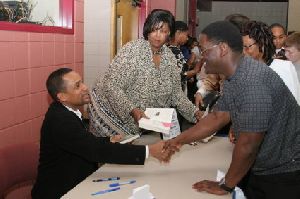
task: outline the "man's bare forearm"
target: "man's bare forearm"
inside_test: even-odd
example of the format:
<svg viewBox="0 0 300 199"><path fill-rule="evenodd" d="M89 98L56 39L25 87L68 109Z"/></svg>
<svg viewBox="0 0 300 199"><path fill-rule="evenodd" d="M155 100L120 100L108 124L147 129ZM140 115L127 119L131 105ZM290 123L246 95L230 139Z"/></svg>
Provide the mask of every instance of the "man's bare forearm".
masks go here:
<svg viewBox="0 0 300 199"><path fill-rule="evenodd" d="M175 141L181 144L185 144L205 138L211 135L224 126L230 122L230 118L229 113L225 112L212 112L202 119L194 126L185 131L181 134L175 138Z"/></svg>
<svg viewBox="0 0 300 199"><path fill-rule="evenodd" d="M226 186L231 187L232 187L236 186L249 170L253 164L255 160L261 142L262 142L264 135L264 133L241 133L234 148L232 157L232 161L225 177Z"/></svg>

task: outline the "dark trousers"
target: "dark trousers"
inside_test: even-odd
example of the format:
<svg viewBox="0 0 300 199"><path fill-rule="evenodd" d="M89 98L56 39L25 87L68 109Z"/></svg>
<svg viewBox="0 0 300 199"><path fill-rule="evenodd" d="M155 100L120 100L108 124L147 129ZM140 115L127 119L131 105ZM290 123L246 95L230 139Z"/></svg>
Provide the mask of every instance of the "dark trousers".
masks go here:
<svg viewBox="0 0 300 199"><path fill-rule="evenodd" d="M300 199L300 170L293 172L284 173L269 175L255 175L251 173L245 176L245 178L241 181L240 186L244 193L247 199Z"/></svg>

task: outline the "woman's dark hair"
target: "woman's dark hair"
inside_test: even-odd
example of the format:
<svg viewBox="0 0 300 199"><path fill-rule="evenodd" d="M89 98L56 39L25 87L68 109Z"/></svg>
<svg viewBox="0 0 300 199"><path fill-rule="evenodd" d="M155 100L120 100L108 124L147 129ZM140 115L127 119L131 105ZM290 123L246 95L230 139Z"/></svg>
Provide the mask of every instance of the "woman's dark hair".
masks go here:
<svg viewBox="0 0 300 199"><path fill-rule="evenodd" d="M59 101L58 97L57 99L57 94L65 90L65 86L63 78L64 75L68 73L73 71L72 69L68 68L61 68L51 73L48 78L46 82L46 86L49 94L51 96L54 101Z"/></svg>
<svg viewBox="0 0 300 199"><path fill-rule="evenodd" d="M196 42L198 43L197 39L194 37L188 36L188 39L185 45L190 49L191 49L191 48L195 41Z"/></svg>
<svg viewBox="0 0 300 199"><path fill-rule="evenodd" d="M231 49L234 52L242 53L243 49L243 45L242 38L240 32L237 27L230 22L226 21L219 21L212 23L207 26L203 29L201 33L206 35L209 40L215 43L223 42L227 44Z"/></svg>
<svg viewBox="0 0 300 199"><path fill-rule="evenodd" d="M245 26L242 32L242 36L248 36L255 41L259 48L259 52L263 52L263 57L262 57L266 64L269 65L271 64L273 60L272 58L275 53L276 48L273 42L273 38L272 33L269 28L265 23L257 21L249 21Z"/></svg>
<svg viewBox="0 0 300 199"><path fill-rule="evenodd" d="M176 31L182 31L184 31L182 32L188 31L188 27L186 23L182 21L175 21L175 28L174 28L176 33Z"/></svg>
<svg viewBox="0 0 300 199"><path fill-rule="evenodd" d="M152 32L156 30L161 28L161 22L166 23L168 24L170 31L170 37L174 37L173 36L175 32L174 25L175 21L174 17L170 11L161 9L154 9L148 16L145 21L143 31L143 35L146 40L148 40L148 35Z"/></svg>

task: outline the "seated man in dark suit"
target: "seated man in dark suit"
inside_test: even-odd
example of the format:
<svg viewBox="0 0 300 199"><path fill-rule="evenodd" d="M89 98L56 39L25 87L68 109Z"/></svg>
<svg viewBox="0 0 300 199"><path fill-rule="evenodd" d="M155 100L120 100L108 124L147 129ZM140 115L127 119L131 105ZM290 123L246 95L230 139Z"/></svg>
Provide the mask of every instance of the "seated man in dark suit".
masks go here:
<svg viewBox="0 0 300 199"><path fill-rule="evenodd" d="M150 155L160 160L167 158L167 153L162 153L163 141L149 146L143 146L114 143L110 142L110 138L96 137L89 133L81 119L80 107L90 102L89 92L87 86L83 83L79 74L68 68L61 68L50 74L46 83L48 91L54 101L50 106L45 116L41 130L40 147L40 155L37 180L32 191L32 199L54 199L59 198L83 180L97 169L97 162L106 163L127 164L140 165L144 164L146 158Z"/></svg>

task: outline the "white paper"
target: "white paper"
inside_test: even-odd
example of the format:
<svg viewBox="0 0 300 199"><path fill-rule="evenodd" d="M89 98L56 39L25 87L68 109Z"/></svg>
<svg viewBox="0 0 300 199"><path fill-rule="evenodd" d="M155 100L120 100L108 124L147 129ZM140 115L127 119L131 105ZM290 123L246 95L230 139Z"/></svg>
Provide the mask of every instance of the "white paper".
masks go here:
<svg viewBox="0 0 300 199"><path fill-rule="evenodd" d="M239 187L235 187L234 192L236 193L233 193L233 197L231 198L236 199L246 199L246 197L245 197L243 192ZM217 172L216 181L220 181L221 179L225 177L225 173L223 171L219 170L217 170Z"/></svg>
<svg viewBox="0 0 300 199"><path fill-rule="evenodd" d="M146 185L133 189L132 196L128 198L131 199L154 199L154 197L150 191L150 187L147 183Z"/></svg>
<svg viewBox="0 0 300 199"><path fill-rule="evenodd" d="M180 134L180 130L179 123L177 117L177 115L175 109L171 108L147 108L145 112L145 115L150 119L142 118L139 121L139 127L145 129L163 133L165 137L164 139L169 139L174 137Z"/></svg>
<svg viewBox="0 0 300 199"><path fill-rule="evenodd" d="M120 142L120 144L124 144L129 143L136 139L140 137L138 134L136 135L128 135L123 138Z"/></svg>
<svg viewBox="0 0 300 199"><path fill-rule="evenodd" d="M174 110L172 115L172 119L171 123L173 124L170 128L169 134L163 134L163 140L168 140L173 138L177 136L181 133L180 128L179 122L177 118L177 114L175 110Z"/></svg>

